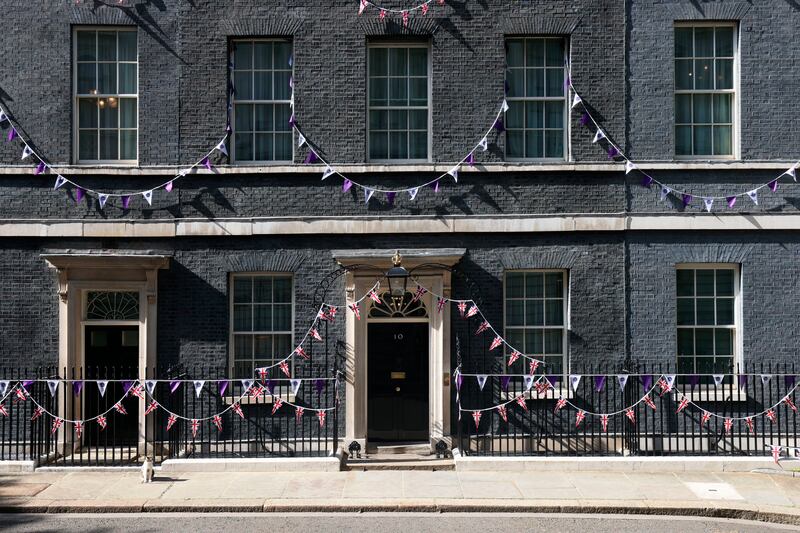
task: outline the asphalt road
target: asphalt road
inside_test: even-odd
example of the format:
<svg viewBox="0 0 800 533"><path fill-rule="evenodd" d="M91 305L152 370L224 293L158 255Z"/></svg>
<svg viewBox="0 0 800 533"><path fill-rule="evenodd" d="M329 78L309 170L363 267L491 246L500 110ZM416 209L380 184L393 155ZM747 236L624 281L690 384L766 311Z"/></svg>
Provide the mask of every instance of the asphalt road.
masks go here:
<svg viewBox="0 0 800 533"><path fill-rule="evenodd" d="M118 532L181 531L194 533L235 531L260 532L336 533L346 531L393 533L467 531L484 533L539 532L576 533L678 531L682 533L752 533L770 531L800 531L800 527L737 520L648 516L479 513L459 514L404 513L362 514L338 513L235 514L221 513L191 514L159 513L155 514L0 514L0 530L18 532Z"/></svg>

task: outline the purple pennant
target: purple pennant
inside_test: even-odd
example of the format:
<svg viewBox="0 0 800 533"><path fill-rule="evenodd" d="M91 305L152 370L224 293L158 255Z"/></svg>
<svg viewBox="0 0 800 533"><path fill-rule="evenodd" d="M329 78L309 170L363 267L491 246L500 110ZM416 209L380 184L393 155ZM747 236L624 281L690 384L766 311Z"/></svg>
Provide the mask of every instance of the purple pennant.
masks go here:
<svg viewBox="0 0 800 533"><path fill-rule="evenodd" d="M325 381L321 379L316 379L315 381L314 379L314 384L317 394L320 395L325 386Z"/></svg>
<svg viewBox="0 0 800 533"><path fill-rule="evenodd" d="M165 188L166 192L170 193L173 189L173 181L169 181L166 185Z"/></svg>
<svg viewBox="0 0 800 533"><path fill-rule="evenodd" d="M700 380L700 376L695 374L693 374L688 376L688 382L690 385L692 391L698 385Z"/></svg>
<svg viewBox="0 0 800 533"><path fill-rule="evenodd" d="M788 388L793 388L796 382L796 376L794 375L788 375L784 377L785 381L785 386Z"/></svg>
<svg viewBox="0 0 800 533"><path fill-rule="evenodd" d="M73 391L75 395L76 396L80 395L81 392L83 387L83 381L76 381L74 382L73 383Z"/></svg>
<svg viewBox="0 0 800 533"><path fill-rule="evenodd" d="M569 87L571 84L571 79L568 75L565 79L564 83L564 87L565 89Z"/></svg>
<svg viewBox="0 0 800 533"><path fill-rule="evenodd" d="M127 394L130 389L133 385L133 382L131 381L123 381L123 388L124 394Z"/></svg>
<svg viewBox="0 0 800 533"><path fill-rule="evenodd" d="M733 208L735 204L737 199L736 196L730 196L726 197L727 204L729 208Z"/></svg>
<svg viewBox="0 0 800 533"><path fill-rule="evenodd" d="M652 386L653 380L653 376L651 375L645 375L640 377L642 384L643 388L647 391L649 391Z"/></svg>
<svg viewBox="0 0 800 533"><path fill-rule="evenodd" d="M353 184L353 182L346 178L345 179L342 186L342 192L346 192L350 190Z"/></svg>
<svg viewBox="0 0 800 533"><path fill-rule="evenodd" d="M45 171L46 167L45 163L41 161L40 161L37 166L34 172L35 176L41 174Z"/></svg>
<svg viewBox="0 0 800 533"><path fill-rule="evenodd" d="M431 184L431 186L434 192L437 193L439 192L439 180L436 180L435 182Z"/></svg>
<svg viewBox="0 0 800 533"><path fill-rule="evenodd" d="M17 135L17 131L16 131L15 127L12 127L9 132L7 136L7 142L9 142L15 139Z"/></svg>
<svg viewBox="0 0 800 533"><path fill-rule="evenodd" d="M744 388L747 386L748 380L748 375L744 374L740 374L738 378L739 388Z"/></svg>
<svg viewBox="0 0 800 533"><path fill-rule="evenodd" d="M608 157L609 159L613 159L619 155L619 151L616 147L612 146L608 148Z"/></svg>
<svg viewBox="0 0 800 533"><path fill-rule="evenodd" d="M463 376L460 372L457 374L456 381L456 388L459 392L463 383Z"/></svg>
<svg viewBox="0 0 800 533"><path fill-rule="evenodd" d="M297 122L294 114L293 113L290 117L288 122L291 127L296 127Z"/></svg>
<svg viewBox="0 0 800 533"><path fill-rule="evenodd" d="M390 207L394 205L395 198L396 196L396 192L388 192L386 193L387 203Z"/></svg>
<svg viewBox="0 0 800 533"><path fill-rule="evenodd" d="M546 378L554 388L555 388L561 379L561 375L547 375Z"/></svg>
<svg viewBox="0 0 800 533"><path fill-rule="evenodd" d="M501 387L504 391L508 391L508 388L511 377L509 376L502 376L501 379Z"/></svg>
<svg viewBox="0 0 800 533"><path fill-rule="evenodd" d="M170 387L170 394L175 393L175 392L179 387L181 383L179 380L171 380L169 385Z"/></svg>
<svg viewBox="0 0 800 533"><path fill-rule="evenodd" d="M778 180L776 179L769 183L769 187L772 192L776 192L776 191L778 187Z"/></svg>
<svg viewBox="0 0 800 533"><path fill-rule="evenodd" d="M22 387L27 390L34 382L33 380L24 380L22 383Z"/></svg>
<svg viewBox="0 0 800 533"><path fill-rule="evenodd" d="M121 200L123 209L129 209L130 202L131 200L131 196L122 196Z"/></svg>
<svg viewBox="0 0 800 533"><path fill-rule="evenodd" d="M653 178L648 175L644 175L644 176L641 182L642 187L649 188L653 182Z"/></svg>
<svg viewBox="0 0 800 533"><path fill-rule="evenodd" d="M606 380L606 376L602 375L598 376L595 376L594 380L595 384L595 388L598 392L602 390L604 386Z"/></svg>
<svg viewBox="0 0 800 533"><path fill-rule="evenodd" d="M219 391L219 395L223 397L228 386L229 381L222 381L218 383Z"/></svg>
<svg viewBox="0 0 800 533"><path fill-rule="evenodd" d="M306 157L304 161L305 164L312 164L318 161L318 157L316 153L312 150L311 150Z"/></svg>
<svg viewBox="0 0 800 533"><path fill-rule="evenodd" d="M692 195L687 193L683 193L682 198L683 203L684 207L688 206L692 201L693 200L693 196Z"/></svg>
<svg viewBox="0 0 800 533"><path fill-rule="evenodd" d="M466 159L466 163L470 166L474 166L474 153L472 152L470 152L467 157Z"/></svg>
<svg viewBox="0 0 800 533"><path fill-rule="evenodd" d="M75 191L75 202L76 204L80 204L83 199L85 192L82 188L78 187Z"/></svg>
<svg viewBox="0 0 800 533"><path fill-rule="evenodd" d="M581 125L586 126L590 123L590 118L589 114L584 112L581 117L580 120Z"/></svg>
<svg viewBox="0 0 800 533"><path fill-rule="evenodd" d="M273 380L269 379L265 379L265 385L267 389L272 396L273 393L275 384Z"/></svg>
<svg viewBox="0 0 800 533"><path fill-rule="evenodd" d="M499 118L494 122L493 127L496 130L501 133L506 130L505 129L503 122L501 118Z"/></svg>
<svg viewBox="0 0 800 533"><path fill-rule="evenodd" d="M212 165L210 160L209 157L205 157L202 162L202 163L206 168L208 171L212 171Z"/></svg>

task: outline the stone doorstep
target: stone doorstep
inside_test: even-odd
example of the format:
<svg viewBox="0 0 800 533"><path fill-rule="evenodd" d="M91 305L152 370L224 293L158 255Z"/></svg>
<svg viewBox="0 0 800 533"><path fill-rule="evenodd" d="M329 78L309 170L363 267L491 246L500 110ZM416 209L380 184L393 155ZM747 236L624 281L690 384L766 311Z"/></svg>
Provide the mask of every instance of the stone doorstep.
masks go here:
<svg viewBox="0 0 800 533"><path fill-rule="evenodd" d="M340 460L336 457L322 457L320 458L276 458L254 459L171 459L164 461L158 469L162 473L199 472L340 472Z"/></svg>

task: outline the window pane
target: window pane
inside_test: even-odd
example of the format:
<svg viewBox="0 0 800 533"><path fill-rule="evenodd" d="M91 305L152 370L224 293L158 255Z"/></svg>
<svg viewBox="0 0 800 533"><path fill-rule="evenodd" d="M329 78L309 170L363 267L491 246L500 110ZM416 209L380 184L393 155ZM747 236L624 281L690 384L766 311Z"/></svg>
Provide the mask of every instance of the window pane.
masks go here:
<svg viewBox="0 0 800 533"><path fill-rule="evenodd" d="M545 338L545 347L544 354L560 354L563 352L562 331L560 328L555 330L546 330L544 334Z"/></svg>
<svg viewBox="0 0 800 533"><path fill-rule="evenodd" d="M389 136L389 157L395 159L408 159L408 134L405 132L391 132Z"/></svg>
<svg viewBox="0 0 800 533"><path fill-rule="evenodd" d="M694 57L713 57L714 53L714 27L695 27L695 50Z"/></svg>
<svg viewBox="0 0 800 533"><path fill-rule="evenodd" d="M409 158L414 159L427 159L427 132L413 132L409 134Z"/></svg>
<svg viewBox="0 0 800 533"><path fill-rule="evenodd" d="M409 112L409 129L416 130L423 130L427 131L428 125L428 112L423 110L413 110Z"/></svg>
<svg viewBox="0 0 800 533"><path fill-rule="evenodd" d="M79 128L97 128L97 115L98 111L96 101L92 99L79 99Z"/></svg>
<svg viewBox="0 0 800 533"><path fill-rule="evenodd" d="M676 269L677 287L677 296L694 296L694 270L686 269Z"/></svg>
<svg viewBox="0 0 800 533"><path fill-rule="evenodd" d="M545 296L544 291L544 274L540 272L534 272L525 274L526 286L526 298L542 298Z"/></svg>
<svg viewBox="0 0 800 533"><path fill-rule="evenodd" d="M253 94L252 99L259 100L272 100L273 97L272 92L272 72L270 71L265 72L257 71L253 73Z"/></svg>
<svg viewBox="0 0 800 533"><path fill-rule="evenodd" d="M137 130L122 130L120 133L120 159L125 160L135 160L137 157Z"/></svg>
<svg viewBox="0 0 800 533"><path fill-rule="evenodd" d="M679 298L677 301L677 325L695 325L694 312L694 299L690 298Z"/></svg>
<svg viewBox="0 0 800 533"><path fill-rule="evenodd" d="M370 61L369 66L369 72L370 76L388 76L388 49L382 48L371 48L369 51L369 57Z"/></svg>
<svg viewBox="0 0 800 533"><path fill-rule="evenodd" d="M93 130L88 131L79 131L79 159L84 160L94 160L98 159L98 146L97 148L98 136L97 131Z"/></svg>
<svg viewBox="0 0 800 533"><path fill-rule="evenodd" d="M731 108L731 94L715 94L713 97L713 123L732 123Z"/></svg>
<svg viewBox="0 0 800 533"><path fill-rule="evenodd" d="M292 52L292 45L288 42L277 42L273 43L274 55L274 68L279 69L291 69L290 60Z"/></svg>
<svg viewBox="0 0 800 533"><path fill-rule="evenodd" d="M248 69L252 69L253 63L253 45L249 42L236 42L234 45L234 66L236 70Z"/></svg>
<svg viewBox="0 0 800 533"><path fill-rule="evenodd" d="M734 54L733 49L733 28L729 27L717 27L715 30L716 44L715 55L718 57L733 57Z"/></svg>
<svg viewBox="0 0 800 533"><path fill-rule="evenodd" d="M408 78L389 78L389 105L398 106L404 106L408 105Z"/></svg>
<svg viewBox="0 0 800 533"><path fill-rule="evenodd" d="M716 300L717 310L717 316L716 325L734 325L734 298L719 298Z"/></svg>
<svg viewBox="0 0 800 533"><path fill-rule="evenodd" d="M524 126L526 103L519 101L508 102L509 108L505 115L507 128L523 128Z"/></svg>
<svg viewBox="0 0 800 533"><path fill-rule="evenodd" d="M545 97L544 78L544 69L527 69L526 74L527 79L526 86L526 96L531 97Z"/></svg>
<svg viewBox="0 0 800 533"><path fill-rule="evenodd" d="M269 161L274 160L273 145L273 135L270 133L256 133L254 136L254 153L253 158L257 161Z"/></svg>
<svg viewBox="0 0 800 533"><path fill-rule="evenodd" d="M525 146L525 135L523 131L517 130L508 130L506 136L506 150L508 157L515 158L524 158L525 156L524 150Z"/></svg>
<svg viewBox="0 0 800 533"><path fill-rule="evenodd" d="M546 314L545 318L547 326L558 326L563 325L563 300L547 300L545 307Z"/></svg>
<svg viewBox="0 0 800 533"><path fill-rule="evenodd" d="M558 67L562 67L564 63L564 59L563 40L559 39L548 39L546 42L546 56L547 66Z"/></svg>
<svg viewBox="0 0 800 533"><path fill-rule="evenodd" d="M254 131L264 132L265 131L273 131L273 104L257 104L252 107L254 112L253 125Z"/></svg>
<svg viewBox="0 0 800 533"><path fill-rule="evenodd" d="M506 61L508 67L520 67L524 66L524 46L522 40L513 39L507 41L507 56Z"/></svg>
<svg viewBox="0 0 800 533"><path fill-rule="evenodd" d="M676 155L692 155L692 130L691 126L678 126L676 129Z"/></svg>
<svg viewBox="0 0 800 533"><path fill-rule="evenodd" d="M100 160L111 160L118 159L118 132L115 130L100 130Z"/></svg>
<svg viewBox="0 0 800 533"><path fill-rule="evenodd" d="M98 61L117 61L117 32L98 32Z"/></svg>
<svg viewBox="0 0 800 533"><path fill-rule="evenodd" d="M248 100L252 99L252 72L234 72L234 80L235 98L239 100Z"/></svg>
<svg viewBox="0 0 800 533"><path fill-rule="evenodd" d="M386 106L388 103L388 78L372 78L369 80L370 92L370 104L377 106Z"/></svg>
<svg viewBox="0 0 800 533"><path fill-rule="evenodd" d="M564 125L564 102L556 101L545 102L545 108L546 112L545 117L545 127L551 129L559 128L560 130Z"/></svg>
<svg viewBox="0 0 800 533"><path fill-rule="evenodd" d="M733 331L729 329L715 329L716 355L733 355Z"/></svg>
<svg viewBox="0 0 800 533"><path fill-rule="evenodd" d="M692 28L675 28L675 57L691 57L693 54L693 32Z"/></svg>
<svg viewBox="0 0 800 533"><path fill-rule="evenodd" d="M248 335L234 335L234 358L238 360L245 360L252 359L252 336Z"/></svg>
<svg viewBox="0 0 800 533"><path fill-rule="evenodd" d="M253 347L254 357L260 359L271 359L273 351L272 348L272 335L267 335L261 334L253 336ZM256 362L256 367L262 363Z"/></svg>
<svg viewBox="0 0 800 533"><path fill-rule="evenodd" d="M514 328L516 329L508 329L506 332L506 340L513 348L521 351L525 351L524 340L524 336L523 334L524 330Z"/></svg>
<svg viewBox="0 0 800 533"><path fill-rule="evenodd" d="M545 133L545 152L544 157L552 158L559 157L563 157L563 147L564 135L563 130L547 130Z"/></svg>
<svg viewBox="0 0 800 533"><path fill-rule="evenodd" d="M732 155L732 130L731 126L714 126L713 130L714 136L713 143L714 141L714 155Z"/></svg>
<svg viewBox="0 0 800 533"><path fill-rule="evenodd" d="M413 78L409 80L410 90L409 105L414 106L422 106L426 105L428 100L427 96L427 78Z"/></svg>
<svg viewBox="0 0 800 533"><path fill-rule="evenodd" d="M282 359L290 355L292 348L290 345L291 343L291 335L273 335L274 347L274 353L273 357L276 359Z"/></svg>
<svg viewBox="0 0 800 533"><path fill-rule="evenodd" d="M716 73L715 71L716 79L716 89L733 89L733 60L731 59L715 60Z"/></svg>
<svg viewBox="0 0 800 533"><path fill-rule="evenodd" d="M289 84L289 80L291 75L291 71L282 71L278 72L275 72L273 77L274 85L273 98L276 100L290 100L292 89Z"/></svg>
<svg viewBox="0 0 800 533"><path fill-rule="evenodd" d="M529 129L535 128L539 129L544 127L544 102L540 101L530 101L525 104L526 113L525 116L525 127Z"/></svg>
<svg viewBox="0 0 800 533"><path fill-rule="evenodd" d="M713 355L713 344L714 340L713 329L698 329L695 330L695 349L696 355Z"/></svg>
<svg viewBox="0 0 800 533"><path fill-rule="evenodd" d="M563 69L556 69L550 68L546 70L546 95L549 97L563 96L564 92L564 73Z"/></svg>
<svg viewBox="0 0 800 533"><path fill-rule="evenodd" d="M696 298L696 323L699 325L715 325L715 315L714 298Z"/></svg>
<svg viewBox="0 0 800 533"><path fill-rule="evenodd" d="M563 274L559 272L549 272L545 274L545 296L548 298L563 298Z"/></svg>
<svg viewBox="0 0 800 533"><path fill-rule="evenodd" d="M524 301L520 300L508 300L506 303L506 326L524 326Z"/></svg>
<svg viewBox="0 0 800 533"><path fill-rule="evenodd" d="M253 131L253 106L248 104L237 104L235 107L235 129L240 132L249 131Z"/></svg>
<svg viewBox="0 0 800 533"><path fill-rule="evenodd" d="M253 305L253 331L272 331L272 305L262 305Z"/></svg>
<svg viewBox="0 0 800 533"><path fill-rule="evenodd" d="M691 90L694 88L693 81L693 60L675 60L675 84L677 90Z"/></svg>
<svg viewBox="0 0 800 533"><path fill-rule="evenodd" d="M428 73L427 62L427 49L423 48L411 48L409 51L409 74L412 76L423 76L427 78Z"/></svg>
<svg viewBox="0 0 800 533"><path fill-rule="evenodd" d="M528 300L525 302L526 310L525 314L526 326L544 326L544 300Z"/></svg>
<svg viewBox="0 0 800 533"><path fill-rule="evenodd" d="M250 133L244 133L238 132L234 134L235 154L235 159L242 161L251 161L253 158L253 135Z"/></svg>
<svg viewBox="0 0 800 533"><path fill-rule="evenodd" d="M705 374L709 374L714 372L714 359L710 357L702 357L695 360L696 365L695 368L697 373Z"/></svg>
<svg viewBox="0 0 800 533"><path fill-rule="evenodd" d="M697 296L715 296L715 270L701 269L696 271L696 286Z"/></svg>
<svg viewBox="0 0 800 533"><path fill-rule="evenodd" d="M694 337L692 329L678 329L678 355L694 355Z"/></svg>
<svg viewBox="0 0 800 533"><path fill-rule="evenodd" d="M370 132L369 143L370 153L369 155L371 159L388 159L388 135L385 133L378 133Z"/></svg>
<svg viewBox="0 0 800 533"><path fill-rule="evenodd" d="M133 31L122 31L118 33L118 39L119 61L137 61L137 32Z"/></svg>
<svg viewBox="0 0 800 533"><path fill-rule="evenodd" d="M273 325L273 329L276 331L289 331L291 328L291 304L280 304L274 306Z"/></svg>
<svg viewBox="0 0 800 533"><path fill-rule="evenodd" d="M531 66L540 67L544 67L544 55L545 57L544 43L543 39L526 39L527 57L527 61L526 66L531 67Z"/></svg>
<svg viewBox="0 0 800 533"><path fill-rule="evenodd" d="M695 88L696 90L713 89L714 85L713 74L713 60L709 59L694 60L694 68Z"/></svg>
<svg viewBox="0 0 800 533"><path fill-rule="evenodd" d="M389 76L408 76L408 67L407 63L408 59L408 50L404 48L389 48Z"/></svg>
<svg viewBox="0 0 800 533"><path fill-rule="evenodd" d="M369 116L369 124L370 130L374 131L379 130L388 130L388 111L379 111L371 110Z"/></svg>
<svg viewBox="0 0 800 533"><path fill-rule="evenodd" d="M77 90L79 94L92 94L92 91L97 89L96 76L96 63L82 63L77 66L78 81Z"/></svg>
<svg viewBox="0 0 800 533"><path fill-rule="evenodd" d="M99 109L99 124L100 128L116 128L118 125L118 108L113 108L109 105L105 105Z"/></svg>
<svg viewBox="0 0 800 533"><path fill-rule="evenodd" d="M711 137L712 133L710 126L698 126L694 128L694 155L712 155L711 143L712 143Z"/></svg>
<svg viewBox="0 0 800 533"><path fill-rule="evenodd" d="M291 110L289 104L276 104L273 106L274 120L274 131L278 131L291 132L291 128L289 121L291 114Z"/></svg>
<svg viewBox="0 0 800 533"><path fill-rule="evenodd" d="M236 278L234 281L234 303L250 303L252 296L252 278Z"/></svg>
<svg viewBox="0 0 800 533"><path fill-rule="evenodd" d="M100 63L97 65L98 83L98 89L101 94L115 94L117 91L117 84L116 73L117 67L116 63Z"/></svg>
<svg viewBox="0 0 800 533"><path fill-rule="evenodd" d="M276 303L292 303L292 279L289 277L275 277L273 285L273 301Z"/></svg>
<svg viewBox="0 0 800 533"><path fill-rule="evenodd" d="M681 124L690 124L692 121L692 96L685 94L678 94L676 97L676 123Z"/></svg>
<svg viewBox="0 0 800 533"><path fill-rule="evenodd" d="M730 269L721 269L716 271L716 296L734 296L734 271Z"/></svg>
<svg viewBox="0 0 800 533"><path fill-rule="evenodd" d="M234 305L234 331L252 331L251 305Z"/></svg>
<svg viewBox="0 0 800 533"><path fill-rule="evenodd" d="M282 133L280 134L275 134L274 139L275 145L274 149L275 153L275 159L281 161L290 161L292 158L292 148L293 146L291 133Z"/></svg>
<svg viewBox="0 0 800 533"><path fill-rule="evenodd" d="M704 124L711 123L712 110L711 109L712 95L708 94L696 94L693 98L693 120L695 124Z"/></svg>
<svg viewBox="0 0 800 533"><path fill-rule="evenodd" d="M525 274L516 272L518 273L506 273L506 298L520 298L524 297L524 282Z"/></svg>
<svg viewBox="0 0 800 533"><path fill-rule="evenodd" d="M120 127L125 128L137 128L137 100L130 98L123 98L119 100Z"/></svg>
<svg viewBox="0 0 800 533"><path fill-rule="evenodd" d="M402 110L390 110L389 113L389 130L403 130L407 129L408 125L408 111Z"/></svg>
<svg viewBox="0 0 800 533"><path fill-rule="evenodd" d="M525 95L524 86L525 69L511 69L507 72L508 88L508 97L520 97Z"/></svg>
<svg viewBox="0 0 800 533"><path fill-rule="evenodd" d="M252 283L253 287L253 294L252 298L254 303L272 303L272 277L262 276L254 278Z"/></svg>
<svg viewBox="0 0 800 533"><path fill-rule="evenodd" d="M273 43L269 42L255 42L252 47L253 61L253 69L271 70L273 66L272 56L273 52Z"/></svg>
<svg viewBox="0 0 800 533"><path fill-rule="evenodd" d="M96 61L96 32L92 31L81 31L77 33L77 61Z"/></svg>

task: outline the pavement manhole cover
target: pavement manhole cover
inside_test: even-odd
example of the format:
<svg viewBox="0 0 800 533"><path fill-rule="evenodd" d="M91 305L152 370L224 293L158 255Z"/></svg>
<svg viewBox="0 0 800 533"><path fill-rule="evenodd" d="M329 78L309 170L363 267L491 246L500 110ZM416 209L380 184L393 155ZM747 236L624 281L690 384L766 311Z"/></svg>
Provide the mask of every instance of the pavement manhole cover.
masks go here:
<svg viewBox="0 0 800 533"><path fill-rule="evenodd" d="M732 485L725 483L712 483L690 482L686 482L687 487L699 498L713 500L745 500L736 490Z"/></svg>

